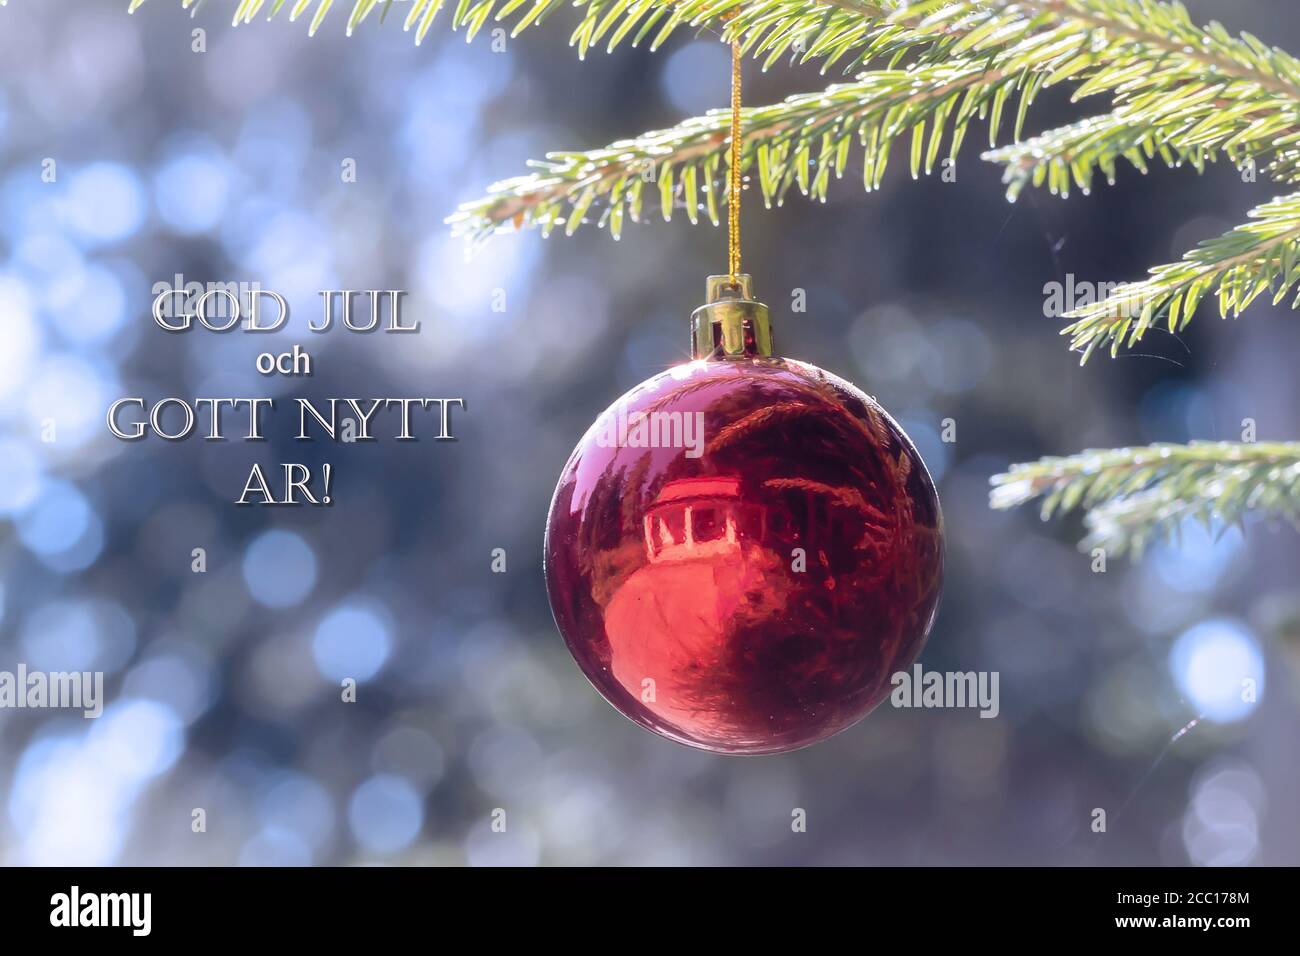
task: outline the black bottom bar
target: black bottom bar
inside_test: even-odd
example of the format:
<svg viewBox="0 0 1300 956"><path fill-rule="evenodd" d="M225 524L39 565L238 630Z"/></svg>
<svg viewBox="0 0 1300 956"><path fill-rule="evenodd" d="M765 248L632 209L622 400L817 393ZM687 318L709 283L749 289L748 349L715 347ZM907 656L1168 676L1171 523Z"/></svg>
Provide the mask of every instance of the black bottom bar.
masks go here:
<svg viewBox="0 0 1300 956"><path fill-rule="evenodd" d="M964 938L967 942L1076 940L1082 937L1182 942L1196 935L1226 945L1257 929L1285 929L1296 871L1288 869L1006 869L488 870L346 869L10 869L2 872L6 938L77 936L77 941L145 939L209 944L225 942L374 943L387 938L449 943L453 933L473 934L467 942L490 944L521 937L534 943L556 933L597 946L611 928L645 940L692 924L691 939L719 930L732 943L747 930L767 934L775 924L814 937L828 931L847 932L863 940Z"/></svg>

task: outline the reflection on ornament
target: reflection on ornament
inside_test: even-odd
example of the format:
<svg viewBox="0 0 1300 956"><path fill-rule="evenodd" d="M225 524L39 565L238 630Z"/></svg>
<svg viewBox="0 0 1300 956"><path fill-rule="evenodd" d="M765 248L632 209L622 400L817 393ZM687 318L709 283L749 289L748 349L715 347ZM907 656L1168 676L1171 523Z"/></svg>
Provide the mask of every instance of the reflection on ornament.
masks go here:
<svg viewBox="0 0 1300 956"><path fill-rule="evenodd" d="M891 674L908 667L919 653L934 618L942 579L942 523L937 495L916 449L883 409L851 384L809 364L772 357L766 310L750 296L747 276L730 290L722 277L711 280L710 303L695 313L695 361L662 373L632 390L598 419L575 450L561 476L550 511L545 549L548 590L558 626L583 672L612 704L642 726L685 744L725 753L773 753L808 745L854 724L889 694ZM702 421L702 454L673 441L673 423ZM648 423L651 440L610 442L607 436L621 431L610 419Z"/></svg>

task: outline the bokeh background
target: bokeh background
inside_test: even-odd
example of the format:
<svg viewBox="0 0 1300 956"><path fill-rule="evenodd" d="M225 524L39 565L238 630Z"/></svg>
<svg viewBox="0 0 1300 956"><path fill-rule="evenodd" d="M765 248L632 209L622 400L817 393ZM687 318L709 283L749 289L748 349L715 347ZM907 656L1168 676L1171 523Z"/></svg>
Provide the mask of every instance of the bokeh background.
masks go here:
<svg viewBox="0 0 1300 956"><path fill-rule="evenodd" d="M1078 367L1044 309L1044 284L1129 279L1233 224L1274 191L1229 169L1124 171L1117 186L1067 200L1030 192L1012 207L972 133L952 181L912 180L897 161L882 192L867 197L848 176L825 206L796 197L767 214L751 196L745 216L746 265L777 318L781 350L855 380L895 414L925 455L943 496L948 532L947 595L922 661L928 669L1000 671L1001 716L881 709L854 729L801 753L757 759L716 758L650 736L611 710L573 666L551 621L541 574L541 533L555 475L589 422L622 391L686 356L686 318L726 259L723 232L678 221L629 228L619 243L593 228L571 238L501 237L469 261L442 221L461 202L550 149L596 146L726 103L727 52L715 39L682 33L657 54L628 49L580 62L567 45L568 11L497 50L437 25L421 49L393 21L345 38L342 9L310 40L301 21L229 28L229 2L210 1L194 21L172 0L152 0L130 17L124 0L14 0L0 12L0 669L104 670L108 705L98 721L61 711L0 711L0 861L10 864L727 864L1296 864L1299 860L1300 543L1294 530L1258 522L1215 539L1194 528L1175 546L1092 573L1075 524L987 509L987 478L1012 462L1094 446L1239 437L1243 418L1256 419L1261 439L1300 436L1295 365L1300 333L1291 312L1260 304L1234 324L1204 314L1178 339L1155 333L1135 353ZM335 465L333 508L236 508L248 466L301 459L284 418L269 443L117 442L103 427L107 404L119 396L464 396L456 443L311 444L307 460ZM287 295L295 311L286 331L269 337L161 332L148 316L153 284L183 281L254 282ZM322 288L406 288L419 337L304 333ZM1300 53L1300 24L1287 0L1197 1L1191 10ZM813 68L748 69L750 103L824 84ZM317 361L311 380L256 375L253 355L300 341ZM1029 115L1032 130L1089 109L1048 94ZM1240 702L1240 675L1261 679L1259 702ZM340 703L338 680L360 678L358 702ZM1090 833L1091 808L1108 808L1108 833ZM490 573L491 549L506 549L508 573ZM807 810L807 833L790 832L793 807ZM194 547L207 549L207 573L190 571ZM790 315L793 290L806 290L808 312ZM490 832L492 809L507 810L507 832ZM942 419L957 421L957 442L940 441ZM193 28L206 29L207 53L192 52ZM207 832L191 832L193 809L206 810ZM357 182L341 180L344 159L356 160Z"/></svg>

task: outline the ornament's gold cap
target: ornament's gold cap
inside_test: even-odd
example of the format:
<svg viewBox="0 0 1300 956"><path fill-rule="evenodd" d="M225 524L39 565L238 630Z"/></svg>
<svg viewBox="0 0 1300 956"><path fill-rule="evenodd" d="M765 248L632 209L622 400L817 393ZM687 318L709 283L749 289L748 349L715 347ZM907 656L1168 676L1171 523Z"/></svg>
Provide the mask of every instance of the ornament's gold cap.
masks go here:
<svg viewBox="0 0 1300 956"><path fill-rule="evenodd" d="M773 355L770 315L767 306L753 299L751 275L743 274L737 276L717 275L707 277L707 302L692 313L692 354L694 359L768 357Z"/></svg>

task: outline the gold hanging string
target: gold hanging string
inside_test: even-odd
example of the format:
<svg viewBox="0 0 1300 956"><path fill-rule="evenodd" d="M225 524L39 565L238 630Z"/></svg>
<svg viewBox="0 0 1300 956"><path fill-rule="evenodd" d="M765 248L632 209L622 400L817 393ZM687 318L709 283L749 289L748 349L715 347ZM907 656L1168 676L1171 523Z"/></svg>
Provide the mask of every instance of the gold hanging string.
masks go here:
<svg viewBox="0 0 1300 956"><path fill-rule="evenodd" d="M741 96L742 92L741 45L739 34L731 39L731 101L728 218L729 244L729 277L733 287L738 287L738 277L741 268L740 239L741 161ZM729 21L739 12L739 6L728 13L725 19Z"/></svg>

